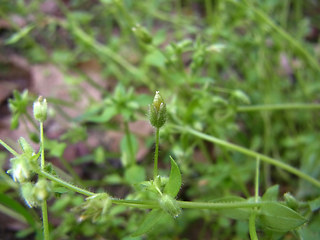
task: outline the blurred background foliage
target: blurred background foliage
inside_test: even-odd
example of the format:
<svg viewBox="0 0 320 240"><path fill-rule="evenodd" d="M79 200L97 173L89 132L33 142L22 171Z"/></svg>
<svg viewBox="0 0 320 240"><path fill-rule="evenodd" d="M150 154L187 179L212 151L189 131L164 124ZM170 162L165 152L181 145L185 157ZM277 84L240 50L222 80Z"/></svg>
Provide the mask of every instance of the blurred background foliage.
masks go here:
<svg viewBox="0 0 320 240"><path fill-rule="evenodd" d="M180 166L183 177L183 187L179 195L180 200L206 201L231 195L249 197L253 195L255 161L239 153L232 152L186 133L174 131L172 125L187 126L281 160L318 179L320 175L320 156L319 111L307 109L291 110L284 107L279 110L265 110L249 108L254 105L291 104L296 103L317 104L320 97L320 45L319 41L320 21L320 3L314 0L268 0L174 0L137 1L129 0L46 0L20 0L14 1L2 0L0 7L0 102L0 138L13 144L19 135L27 136L37 144L37 127L30 117L31 104L38 94L47 97L50 107L50 117L46 124L46 143L47 157L65 179L97 191L108 191L114 197L134 197L132 184L152 178L153 131L146 119L147 105L151 103L155 91L159 89L168 106L168 123L161 133L160 173L167 174L170 155L174 156ZM127 209L121 206L114 206L110 213L95 222L81 217L74 208L83 202L83 197L62 190L61 195L50 203L50 221L53 239L129 239L143 215L141 210ZM186 210L176 219L166 219L149 235L147 239L248 239L248 226L246 221L235 221L208 210ZM6 173L9 155L4 151L0 155L2 165L0 187L1 234L7 238L41 239L40 219L38 210L28 208L20 201L17 186ZM319 189L292 175L266 164L262 164L261 194L271 185L279 184L280 197L288 191L300 201L311 201L319 196ZM313 212L307 225L292 233L259 233L266 239L320 239L318 211L320 204L315 202ZM9 214L11 221L5 220Z"/></svg>

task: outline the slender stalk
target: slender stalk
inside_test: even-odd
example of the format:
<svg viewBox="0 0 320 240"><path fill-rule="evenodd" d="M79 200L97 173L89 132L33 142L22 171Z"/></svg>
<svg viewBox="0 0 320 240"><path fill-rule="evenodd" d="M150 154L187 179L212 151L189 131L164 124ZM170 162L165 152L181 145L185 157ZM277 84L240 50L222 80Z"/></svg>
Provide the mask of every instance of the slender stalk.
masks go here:
<svg viewBox="0 0 320 240"><path fill-rule="evenodd" d="M256 163L256 169L255 184L255 202L258 202L259 192L259 181L260 165L260 160L261 159L257 158Z"/></svg>
<svg viewBox="0 0 320 240"><path fill-rule="evenodd" d="M177 201L177 202L181 208L200 209L208 209L217 210L224 209L243 208L251 208L260 206L264 204L265 203L260 202L256 203L252 202L236 202L220 203L200 202L195 202L181 201Z"/></svg>
<svg viewBox="0 0 320 240"><path fill-rule="evenodd" d="M44 199L41 206L42 212L42 216L44 232L44 238L45 240L49 240L50 239L49 228L48 218L47 205L47 201L45 200Z"/></svg>
<svg viewBox="0 0 320 240"><path fill-rule="evenodd" d="M292 110L292 109L296 110L300 109L303 110L307 110L320 109L320 104L313 104L295 103L291 103L293 104L287 103L289 104L276 104L264 105L244 106L240 106L236 108L237 112L241 112L260 111L265 111L284 110Z"/></svg>
<svg viewBox="0 0 320 240"><path fill-rule="evenodd" d="M45 165L44 150L44 139L43 126L43 122L40 122L40 139L41 155L41 164L40 162L41 169L44 169Z"/></svg>
<svg viewBox="0 0 320 240"><path fill-rule="evenodd" d="M157 128L156 129L156 144L155 148L154 163L154 181L158 175L158 162L159 146L159 130L161 129Z"/></svg>
<svg viewBox="0 0 320 240"><path fill-rule="evenodd" d="M257 212L257 208L255 207L252 211L252 212L249 218L249 232L251 240L258 240L258 237L256 231L256 225L255 220ZM260 164L260 160L261 159L257 158L256 163L256 168L255 185L255 200L256 204L258 202L259 192L259 182Z"/></svg>
<svg viewBox="0 0 320 240"><path fill-rule="evenodd" d="M228 202L224 203L206 202L195 202L181 201L177 201L177 202L181 208L198 209L207 209L218 210L222 209L245 208L252 208L260 206L266 203L264 202ZM127 200L121 199L111 198L112 203L119 205L124 205L129 207L144 208L159 208L160 206L158 201L148 200ZM39 175L59 184L64 187L89 197L94 195L95 193L81 188L73 185L69 183L42 170L36 170Z"/></svg>
<svg viewBox="0 0 320 240"><path fill-rule="evenodd" d="M91 192L76 186L65 181L48 173L43 170L36 170L37 174L59 184L64 187L69 189L75 192L77 192L86 196L92 196L96 193Z"/></svg>
<svg viewBox="0 0 320 240"><path fill-rule="evenodd" d="M131 134L130 134L128 121L125 121L124 126L125 124L125 134L127 138L127 142L129 150L129 156L130 154L129 160L130 158L130 164L128 165L134 165L135 163L135 158L133 148L131 137Z"/></svg>
<svg viewBox="0 0 320 240"><path fill-rule="evenodd" d="M255 221L256 215L256 211L253 211L249 218L249 232L251 240L258 240L258 237L256 231L256 226Z"/></svg>
<svg viewBox="0 0 320 240"><path fill-rule="evenodd" d="M5 148L12 154L17 157L20 155L13 149L0 139L0 144Z"/></svg>
<svg viewBox="0 0 320 240"><path fill-rule="evenodd" d="M195 130L189 127L183 127L175 125L172 125L172 127L181 131L182 132L187 132L193 135L201 138L211 142L235 151L240 152L248 156L255 157L253 158L258 158L263 161L270 164L283 169L307 181L320 188L320 181L285 163L267 156L248 149L228 142L217 138L206 134Z"/></svg>
<svg viewBox="0 0 320 240"><path fill-rule="evenodd" d="M44 199L41 206L42 212L43 227L44 233L44 238L45 240L49 240L50 238L49 229L48 216L47 205L47 201L45 200ZM41 161L40 166L43 171L45 167L44 148L44 140L43 127L43 123L44 122L40 121L40 131L41 157Z"/></svg>

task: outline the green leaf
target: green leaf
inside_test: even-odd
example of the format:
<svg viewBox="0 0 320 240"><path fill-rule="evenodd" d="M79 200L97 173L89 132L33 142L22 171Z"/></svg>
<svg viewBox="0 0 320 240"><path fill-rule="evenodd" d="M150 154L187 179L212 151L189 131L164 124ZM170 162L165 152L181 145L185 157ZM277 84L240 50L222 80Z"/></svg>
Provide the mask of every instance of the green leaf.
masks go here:
<svg viewBox="0 0 320 240"><path fill-rule="evenodd" d="M261 207L259 212L258 213L258 218L261 224L265 227L270 229L274 231L282 232L286 232L294 229L298 227L307 221L305 218L293 210L277 202L265 202Z"/></svg>
<svg viewBox="0 0 320 240"><path fill-rule="evenodd" d="M8 39L4 42L7 44L13 44L17 42L23 38L27 35L28 35L30 31L35 27L33 26L29 26L31 25L27 26L23 28L19 31L14 34Z"/></svg>
<svg viewBox="0 0 320 240"><path fill-rule="evenodd" d="M147 214L141 224L138 228L136 232L131 235L132 237L136 237L146 233L150 231L159 221L162 218L167 214L161 209L153 209Z"/></svg>
<svg viewBox="0 0 320 240"><path fill-rule="evenodd" d="M139 166L135 165L134 165L129 168L125 170L125 174L124 175L125 179L128 183L133 184L139 183L145 180L146 176L146 172L144 167Z"/></svg>
<svg viewBox="0 0 320 240"><path fill-rule="evenodd" d="M94 150L94 162L97 164L101 164L105 162L105 155L104 148L101 146L100 146Z"/></svg>
<svg viewBox="0 0 320 240"><path fill-rule="evenodd" d="M279 185L275 185L270 187L269 187L263 195L262 198L263 201L276 201L278 199L279 191Z"/></svg>
<svg viewBox="0 0 320 240"><path fill-rule="evenodd" d="M176 197L180 189L182 183L181 174L178 166L175 162L171 156L170 155L171 163L171 170L168 183L167 184L165 187L164 192L165 193L174 198Z"/></svg>
<svg viewBox="0 0 320 240"><path fill-rule="evenodd" d="M49 155L54 157L58 157L58 158L62 157L67 146L67 144L63 142L59 142L56 140L46 139L45 142L45 149L48 150L49 150Z"/></svg>
<svg viewBox="0 0 320 240"><path fill-rule="evenodd" d="M223 209L216 211L220 214L224 216L232 219L241 220L248 220L252 211L250 210L252 209L244 208L238 208L234 209ZM245 199L237 196L228 196L230 197L226 197L220 198L209 202L222 203L241 202L247 201Z"/></svg>
<svg viewBox="0 0 320 240"><path fill-rule="evenodd" d="M104 110L100 115L88 117L86 120L89 122L99 123L103 123L108 122L111 118L117 114L117 112L116 108L112 106L109 106L104 109Z"/></svg>
<svg viewBox="0 0 320 240"><path fill-rule="evenodd" d="M16 212L24 217L25 219L30 225L33 229L36 229L36 222L34 218L29 211L27 211L25 207L24 207L18 202L5 194L1 193L0 194L0 203Z"/></svg>

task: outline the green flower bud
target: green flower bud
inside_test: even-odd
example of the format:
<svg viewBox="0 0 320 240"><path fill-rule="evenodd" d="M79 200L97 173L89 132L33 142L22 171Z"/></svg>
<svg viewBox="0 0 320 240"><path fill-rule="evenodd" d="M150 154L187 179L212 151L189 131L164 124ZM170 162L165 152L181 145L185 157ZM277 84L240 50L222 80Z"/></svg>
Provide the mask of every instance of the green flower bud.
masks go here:
<svg viewBox="0 0 320 240"><path fill-rule="evenodd" d="M44 179L40 179L35 185L33 191L35 198L39 201L47 200L48 199L51 192L51 183Z"/></svg>
<svg viewBox="0 0 320 240"><path fill-rule="evenodd" d="M44 122L47 118L47 103L46 99L45 99L41 96L39 96L38 100L34 102L33 106L33 110L34 118L40 122Z"/></svg>
<svg viewBox="0 0 320 240"><path fill-rule="evenodd" d="M152 104L150 105L149 106L149 118L151 125L157 128L160 128L165 124L167 116L166 111L166 104L165 104L163 99L159 93L157 90Z"/></svg>
<svg viewBox="0 0 320 240"><path fill-rule="evenodd" d="M25 201L26 203L30 208L38 206L40 203L36 197L35 198L34 189L34 185L30 182L25 183L21 184L21 193L22 197Z"/></svg>
<svg viewBox="0 0 320 240"><path fill-rule="evenodd" d="M110 197L107 193L99 193L87 198L86 197L86 202L81 205L81 206L77 208L83 211L84 211L80 218L80 220L84 220L88 218L92 218L93 221L96 221L101 214L102 216L106 214L112 204Z"/></svg>
<svg viewBox="0 0 320 240"><path fill-rule="evenodd" d="M289 207L295 210L296 209L299 207L299 202L289 193L285 193L284 196L285 202L287 203L288 207Z"/></svg>
<svg viewBox="0 0 320 240"><path fill-rule="evenodd" d="M148 44L152 43L152 37L148 31L143 27L139 24L136 25L136 26L132 28L133 33L134 33L139 40L144 43Z"/></svg>
<svg viewBox="0 0 320 240"><path fill-rule="evenodd" d="M25 154L20 155L20 156L13 158L10 159L11 165L11 169L7 171L12 177L13 178L15 182L19 182L21 183L29 181L29 179L33 176L33 172L32 167L29 162Z"/></svg>
<svg viewBox="0 0 320 240"><path fill-rule="evenodd" d="M178 204L176 200L170 196L165 194L166 195L162 195L160 199L160 206L161 208L172 216L175 217L179 217L177 216L181 213L181 209Z"/></svg>

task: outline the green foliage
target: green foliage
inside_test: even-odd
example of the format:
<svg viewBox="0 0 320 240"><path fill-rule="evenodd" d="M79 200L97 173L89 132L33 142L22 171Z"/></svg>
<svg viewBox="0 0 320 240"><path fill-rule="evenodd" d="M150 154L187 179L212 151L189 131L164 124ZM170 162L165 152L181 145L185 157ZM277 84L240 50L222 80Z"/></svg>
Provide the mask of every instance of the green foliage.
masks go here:
<svg viewBox="0 0 320 240"><path fill-rule="evenodd" d="M164 193L167 194L172 197L175 198L180 190L182 182L181 175L180 171L175 161L170 156L171 162L171 169L169 179L164 189Z"/></svg>

